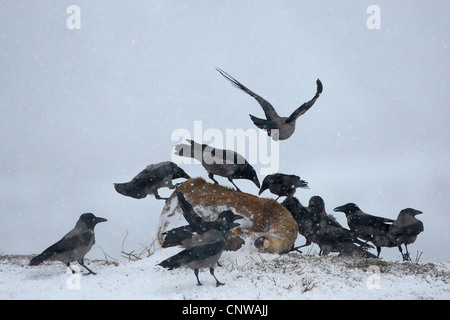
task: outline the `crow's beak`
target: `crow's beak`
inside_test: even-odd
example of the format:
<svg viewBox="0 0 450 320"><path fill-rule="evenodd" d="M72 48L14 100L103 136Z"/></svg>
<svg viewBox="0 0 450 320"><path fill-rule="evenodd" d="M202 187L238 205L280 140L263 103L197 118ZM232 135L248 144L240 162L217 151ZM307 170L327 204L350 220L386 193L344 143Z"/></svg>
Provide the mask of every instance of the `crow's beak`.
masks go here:
<svg viewBox="0 0 450 320"><path fill-rule="evenodd" d="M263 182L263 184L260 190L259 191L258 196L261 195L264 191L268 189L268 185L267 184Z"/></svg>
<svg viewBox="0 0 450 320"><path fill-rule="evenodd" d="M335 212L344 212L343 207L341 206L337 207L332 210Z"/></svg>
<svg viewBox="0 0 450 320"><path fill-rule="evenodd" d="M239 219L243 219L244 217L240 215L234 215L233 220L232 224L231 222L230 226L230 229L240 226L240 224L235 222L234 221L239 220Z"/></svg>
<svg viewBox="0 0 450 320"><path fill-rule="evenodd" d="M232 229L241 225L238 223L237 223L234 222L230 224L230 229Z"/></svg>
<svg viewBox="0 0 450 320"><path fill-rule="evenodd" d="M183 178L190 179L191 177L183 170L181 170L179 171L177 176Z"/></svg>
<svg viewBox="0 0 450 320"><path fill-rule="evenodd" d="M253 179L252 180L259 189L261 187L260 184L260 183L257 176L255 175Z"/></svg>
<svg viewBox="0 0 450 320"><path fill-rule="evenodd" d="M186 172L185 174L184 172L183 177L187 179L191 179L191 178Z"/></svg>
<svg viewBox="0 0 450 320"><path fill-rule="evenodd" d="M423 212L418 210L415 210L415 214L417 215L418 214L423 214Z"/></svg>
<svg viewBox="0 0 450 320"><path fill-rule="evenodd" d="M173 175L172 178L174 179L183 178L188 179L192 178L183 170L184 169L178 168L177 169Z"/></svg>
<svg viewBox="0 0 450 320"><path fill-rule="evenodd" d="M107 219L100 217L96 217L95 220L96 225L98 223L109 221Z"/></svg>

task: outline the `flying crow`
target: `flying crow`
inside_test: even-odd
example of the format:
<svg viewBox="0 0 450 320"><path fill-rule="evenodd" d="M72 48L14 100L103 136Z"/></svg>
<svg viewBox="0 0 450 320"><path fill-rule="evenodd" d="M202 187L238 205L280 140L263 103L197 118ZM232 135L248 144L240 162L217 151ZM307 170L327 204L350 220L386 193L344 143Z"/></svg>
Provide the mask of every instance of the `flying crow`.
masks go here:
<svg viewBox="0 0 450 320"><path fill-rule="evenodd" d="M32 259L29 264L31 266L36 266L47 260L52 261L60 261L66 264L70 269L70 263L76 261L82 266L88 270L90 274L97 274L84 265L84 257L90 250L95 242L94 228L98 222L99 223L107 221L105 218L97 217L91 213L83 213L80 217L74 228L60 240Z"/></svg>
<svg viewBox="0 0 450 320"><path fill-rule="evenodd" d="M199 269L205 268L209 267L210 273L216 280L216 286L223 285L214 275L214 269L224 249L229 232L233 228L240 225L233 221L244 218L239 215L235 215L232 211L228 210L221 212L216 220L211 222L204 221L194 210L191 204L185 198L182 193L178 192L177 196L181 206L185 219L189 222L188 226L176 228L164 233L165 237L162 247L168 247L176 245L180 245L184 250L173 256L159 263L159 265L170 270L183 266L193 269L197 280L197 285L202 285L198 276Z"/></svg>
<svg viewBox="0 0 450 320"><path fill-rule="evenodd" d="M234 185L237 191L242 191L234 184L233 179L246 179L252 181L260 189L260 184L255 170L246 160L243 156L231 150L224 150L212 147L208 145L196 143L195 141L186 139L189 144L179 144L175 146L175 155L192 158L198 160L206 170L208 173L208 177L213 180L215 184L219 183L214 179L214 175L225 177Z"/></svg>
<svg viewBox="0 0 450 320"><path fill-rule="evenodd" d="M261 106L267 119L260 119L250 114L251 119L257 127L267 131L268 135L272 137L273 140L287 140L294 132L297 118L304 114L308 110L312 107L322 92L323 88L321 81L318 78L316 82L317 88L315 96L309 101L303 104L299 107L288 117L280 117L270 103L260 96L247 88L227 73L219 68L215 69L228 80L230 81L232 85L243 91L252 97L256 99ZM278 135L276 132L272 132L272 130L278 130Z"/></svg>
<svg viewBox="0 0 450 320"><path fill-rule="evenodd" d="M172 180L180 178L184 178L188 179L191 177L185 173L184 170L179 167L174 163L169 161L149 165L128 183L115 183L114 187L118 193L137 199L145 198L149 194L154 195L156 199L161 199L166 200L169 198L163 198L159 196L158 191L159 188L166 187L173 189L176 187L172 184Z"/></svg>
<svg viewBox="0 0 450 320"><path fill-rule="evenodd" d="M289 175L280 173L277 173L266 176L264 179L260 190L258 195L262 195L260 194L268 188L272 194L279 195L277 199L282 196L292 197L295 193L297 188L309 189L308 184L306 181L300 179L300 177L296 175Z"/></svg>

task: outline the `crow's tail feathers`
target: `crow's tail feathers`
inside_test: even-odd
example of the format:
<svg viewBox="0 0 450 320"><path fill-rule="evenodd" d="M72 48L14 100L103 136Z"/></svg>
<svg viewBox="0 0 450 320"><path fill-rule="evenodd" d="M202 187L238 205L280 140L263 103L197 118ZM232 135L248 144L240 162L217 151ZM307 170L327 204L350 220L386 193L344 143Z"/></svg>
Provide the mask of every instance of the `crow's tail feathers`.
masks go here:
<svg viewBox="0 0 450 320"><path fill-rule="evenodd" d="M140 188L134 186L129 183L115 183L114 186L115 190L119 193L125 196L128 196L137 199L141 199L146 197L148 193L143 192Z"/></svg>
<svg viewBox="0 0 450 320"><path fill-rule="evenodd" d="M363 256L366 258L378 258L375 255L368 251L369 247L366 246L360 245L359 248L363 252ZM371 249L373 247L371 246L370 246Z"/></svg>
<svg viewBox="0 0 450 320"><path fill-rule="evenodd" d="M310 189L307 181L303 180L299 180L298 185L299 188L308 189Z"/></svg>
<svg viewBox="0 0 450 320"><path fill-rule="evenodd" d="M374 247L368 243L366 242L364 242L358 239L355 239L353 242L356 244L358 244L360 248L365 249L363 250L373 249Z"/></svg>
<svg viewBox="0 0 450 320"><path fill-rule="evenodd" d="M181 267L183 264L187 262L188 258L184 253L186 251L183 251L165 260L158 264L159 265L170 270Z"/></svg>
<svg viewBox="0 0 450 320"><path fill-rule="evenodd" d="M277 129L277 128L273 122L265 119L261 119L256 117L252 115L250 115L250 117L254 124L259 128L264 130L268 130Z"/></svg>
<svg viewBox="0 0 450 320"><path fill-rule="evenodd" d="M35 257L29 262L29 266L36 266L40 264L49 258L49 256L43 253Z"/></svg>
<svg viewBox="0 0 450 320"><path fill-rule="evenodd" d="M204 149L208 146L207 145L203 145L196 142L192 140L186 139L186 141L190 144L181 143L175 146L175 149L174 154L180 156L186 157L198 160L198 161L202 161L202 157Z"/></svg>
<svg viewBox="0 0 450 320"><path fill-rule="evenodd" d="M115 190L119 193L126 196L128 195L127 188L127 184L125 183L115 183L114 186Z"/></svg>
<svg viewBox="0 0 450 320"><path fill-rule="evenodd" d="M179 144L175 146L175 149L174 154L178 156L189 157L193 158L192 157L191 146L186 144Z"/></svg>

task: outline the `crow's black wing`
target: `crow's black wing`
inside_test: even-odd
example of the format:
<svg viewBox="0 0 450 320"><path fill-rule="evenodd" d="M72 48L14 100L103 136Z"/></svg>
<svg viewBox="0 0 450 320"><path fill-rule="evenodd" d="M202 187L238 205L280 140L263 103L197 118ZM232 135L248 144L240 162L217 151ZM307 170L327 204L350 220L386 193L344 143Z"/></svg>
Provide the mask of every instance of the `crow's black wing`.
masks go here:
<svg viewBox="0 0 450 320"><path fill-rule="evenodd" d="M185 218L190 225L199 226L204 223L204 221L195 211L190 203L189 203L181 192L177 192L177 197L179 202Z"/></svg>
<svg viewBox="0 0 450 320"><path fill-rule="evenodd" d="M345 231L346 229L342 227L342 225L333 217L327 214L325 214L322 218L326 223L328 225L339 228L343 228Z"/></svg>
<svg viewBox="0 0 450 320"><path fill-rule="evenodd" d="M387 223L391 223L395 221L394 220L386 218L375 216L369 214L359 215L355 214L350 217L351 224L352 223L356 225L367 226L379 228L385 227Z"/></svg>
<svg viewBox="0 0 450 320"><path fill-rule="evenodd" d="M190 262L197 261L201 264L201 261L222 252L224 248L225 244L225 240L220 240L213 243L209 243L204 245L200 245L186 249L171 257L159 263L159 265L170 270L176 268L183 266Z"/></svg>
<svg viewBox="0 0 450 320"><path fill-rule="evenodd" d="M316 236L322 241L330 243L343 242L353 242L354 238L355 238L352 233L345 229L337 227L332 226L328 226L317 231Z"/></svg>
<svg viewBox="0 0 450 320"><path fill-rule="evenodd" d="M200 225L189 225L178 227L162 233L164 235L164 239L162 245L163 248L181 245L183 241L187 240L192 238L194 234L202 234L211 228L213 222L205 222Z"/></svg>
<svg viewBox="0 0 450 320"><path fill-rule="evenodd" d="M86 232L81 234L65 238L62 239L46 249L39 255L33 258L30 262L31 266L37 265L50 258L56 255L75 250L88 245L92 239L94 235L90 232Z"/></svg>
<svg viewBox="0 0 450 320"><path fill-rule="evenodd" d="M153 185L162 181L165 177L169 176L173 176L174 171L175 172L173 167L169 165L161 165L150 165L148 166L134 177L132 180L126 183L115 183L114 187L118 193L138 199L145 198L148 194L146 190Z"/></svg>
<svg viewBox="0 0 450 320"><path fill-rule="evenodd" d="M216 68L217 71L229 81L234 86L239 89L243 91L252 97L255 98L262 108L266 116L267 120L272 120L278 118L279 118L279 116L272 105L266 100L246 87L230 75L224 71L219 68Z"/></svg>
<svg viewBox="0 0 450 320"><path fill-rule="evenodd" d="M302 115L313 106L316 101L319 97L322 92L323 88L322 84L319 79L317 81L316 80L317 88L315 96L309 101L303 104L299 107L290 115L286 121L288 123L292 121L295 121L298 117Z"/></svg>
<svg viewBox="0 0 450 320"><path fill-rule="evenodd" d="M395 225L395 223L391 226L388 233L388 237L390 241L396 245L400 245L401 244L409 238L416 236L420 233L424 231L423 223L421 221L417 221L416 223L405 225L407 226L399 226Z"/></svg>

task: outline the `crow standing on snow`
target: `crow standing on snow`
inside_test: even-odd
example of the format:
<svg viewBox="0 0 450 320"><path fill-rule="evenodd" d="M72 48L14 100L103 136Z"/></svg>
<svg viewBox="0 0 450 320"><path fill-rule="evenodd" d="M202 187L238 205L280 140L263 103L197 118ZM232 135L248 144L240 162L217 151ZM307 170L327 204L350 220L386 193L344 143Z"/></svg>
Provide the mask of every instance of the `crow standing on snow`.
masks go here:
<svg viewBox="0 0 450 320"><path fill-rule="evenodd" d="M304 114L308 110L312 107L322 92L323 88L321 81L318 79L316 82L317 88L315 96L309 101L303 104L299 107L288 117L280 117L270 103L258 95L247 88L227 73L219 68L215 69L228 80L230 81L232 85L243 91L252 97L256 99L263 109L266 119L260 119L250 114L251 119L258 128L265 130L267 130L269 136L271 136L273 140L287 140L294 132L297 118ZM279 135L273 134L270 130L278 130Z"/></svg>
<svg viewBox="0 0 450 320"><path fill-rule="evenodd" d="M179 167L174 163L169 161L149 165L128 183L115 183L114 186L117 192L123 195L138 199L144 198L149 194L154 195L156 199L161 199L166 200L169 198L163 198L159 196L158 191L159 188L166 187L173 189L176 187L172 184L172 180L180 178L184 178L188 179L191 177L185 173L184 170Z"/></svg>
<svg viewBox="0 0 450 320"><path fill-rule="evenodd" d="M198 273L200 269L209 267L210 273L216 280L216 286L223 285L214 275L214 269L224 249L229 232L233 228L240 225L233 221L244 218L229 210L221 212L216 220L211 222L204 221L194 210L191 204L187 201L182 193L177 192L177 196L185 218L189 222L189 226L179 227L164 233L165 237L163 242L162 247L170 247L176 245L180 245L184 250L177 254L159 263L159 265L170 270L183 266L193 269L199 286L202 285L199 280Z"/></svg>
<svg viewBox="0 0 450 320"><path fill-rule="evenodd" d="M299 233L303 235L306 239L306 244L292 249L297 250L302 247L308 246L313 242L319 245L320 249L320 255L326 255L332 252L338 252L342 255L351 256L362 256L369 257L373 256L365 250L369 247L361 241L350 231L344 228L336 221L334 217L326 213L323 199L318 196L312 196L306 209L295 197L285 199L282 204L287 209L291 212L299 227Z"/></svg>
<svg viewBox="0 0 450 320"><path fill-rule="evenodd" d="M302 252L298 250L303 247L310 246L312 243L313 231L312 226L312 222L310 213L307 207L304 207L296 197L291 197L285 199L282 204L291 214L296 222L297 222L299 233L306 238L306 242L304 245L291 249Z"/></svg>
<svg viewBox="0 0 450 320"><path fill-rule="evenodd" d="M314 196L310 199L308 208L313 222L312 227L314 236L313 238L320 248L324 256L331 252L338 252L343 255L355 256L376 257L365 250L371 246L366 244L357 238L351 231L344 228L336 221L334 217L326 213L323 199L318 196Z"/></svg>
<svg viewBox="0 0 450 320"><path fill-rule="evenodd" d="M402 255L404 261L411 261L408 250L407 245L415 242L417 235L424 231L424 227L422 222L414 217L423 212L411 208L407 208L400 211L399 215L390 228L387 235L392 244L398 247ZM404 243L406 250L406 254L403 253L401 246Z"/></svg>
<svg viewBox="0 0 450 320"><path fill-rule="evenodd" d="M215 184L219 183L214 179L214 175L225 177L234 185L237 191L242 191L234 184L233 179L246 179L252 181L260 189L260 184L255 170L246 160L243 156L231 150L224 150L212 147L205 144L200 144L188 139L185 140L190 144L179 144L175 146L175 155L182 156L199 160L208 173L208 177L213 180Z"/></svg>
<svg viewBox="0 0 450 320"><path fill-rule="evenodd" d="M347 222L350 229L355 235L364 240L372 242L377 247L377 258L379 258L381 251L381 247L391 247L395 246L389 239L387 236L391 223L395 220L371 215L364 212L354 203L348 203L348 204L334 208L334 212L344 212L347 218Z"/></svg>
<svg viewBox="0 0 450 320"><path fill-rule="evenodd" d="M60 261L66 264L70 269L70 263L76 261L82 266L88 270L90 274L97 274L84 265L84 257L90 250L95 242L94 228L98 222L99 223L107 221L105 218L97 217L91 213L83 213L80 217L74 228L60 240L32 259L29 264L31 266L36 266L47 260L52 261Z"/></svg>
<svg viewBox="0 0 450 320"><path fill-rule="evenodd" d="M300 179L300 177L295 175L290 175L279 173L275 173L277 174L272 174L265 177L258 195L262 195L260 194L268 188L272 194L279 195L277 199L282 196L287 196L288 198L292 197L295 193L297 188L309 189L308 184L306 181Z"/></svg>

